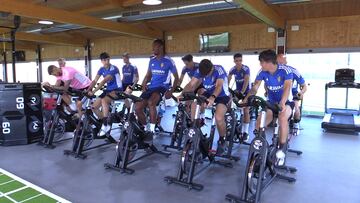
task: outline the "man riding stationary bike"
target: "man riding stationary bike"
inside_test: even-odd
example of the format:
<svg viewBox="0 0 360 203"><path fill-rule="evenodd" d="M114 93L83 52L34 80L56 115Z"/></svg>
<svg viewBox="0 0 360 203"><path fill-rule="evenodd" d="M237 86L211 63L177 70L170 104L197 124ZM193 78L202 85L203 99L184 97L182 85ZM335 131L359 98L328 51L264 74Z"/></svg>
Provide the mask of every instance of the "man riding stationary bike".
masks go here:
<svg viewBox="0 0 360 203"><path fill-rule="evenodd" d="M150 59L148 70L142 83L143 91L140 97L144 100L136 103L135 108L136 114L138 118L140 124L144 126L145 130L147 128L147 124L144 109L148 107L149 108L150 124L150 128L145 139L145 142L151 142L155 131L155 127L157 122L157 111L156 107L164 95L166 99L171 98L172 94L176 88L179 79L175 64L173 60L169 57L165 55L164 46L164 42L160 39L155 39L152 45L153 51L154 56ZM174 77L174 84L169 91L171 85L171 73Z"/></svg>
<svg viewBox="0 0 360 203"><path fill-rule="evenodd" d="M229 96L227 76L225 69L219 65L213 65L211 61L207 59L203 59L199 65L199 69L195 73L190 82L184 88L183 92L192 92L198 87L203 84L205 91L203 95L208 98L208 107L212 107L214 103L216 104L215 117L217 127L219 135L218 148L217 154L222 154L226 152L226 128L225 115L227 111L227 105L229 104L230 98ZM195 115L195 110L196 104L193 102L191 111L192 119L194 119Z"/></svg>
<svg viewBox="0 0 360 203"><path fill-rule="evenodd" d="M259 58L260 64L262 68L256 77L254 84L247 96L244 98L243 103L246 103L249 96L256 94L259 87L262 81L266 82L265 83L265 87L267 90L268 99L271 104L280 106L281 110L278 116L279 122L279 147L276 153L276 163L280 166L284 165L287 148L287 140L289 129L289 125L288 120L291 115L292 109L292 104L288 99L290 91L292 84L293 77L292 70L287 66L282 65L277 63L277 56L274 50L267 50L260 53ZM267 110L266 125L268 125L273 119L273 112L269 109ZM260 114L257 120L256 125L256 130L259 131L260 122L262 118Z"/></svg>

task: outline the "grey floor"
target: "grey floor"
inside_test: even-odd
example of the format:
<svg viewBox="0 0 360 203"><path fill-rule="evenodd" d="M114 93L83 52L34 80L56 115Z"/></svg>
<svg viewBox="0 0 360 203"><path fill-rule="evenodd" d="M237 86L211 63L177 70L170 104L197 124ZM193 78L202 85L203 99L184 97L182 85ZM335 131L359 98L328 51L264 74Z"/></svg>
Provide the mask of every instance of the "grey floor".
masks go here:
<svg viewBox="0 0 360 203"><path fill-rule="evenodd" d="M104 163L113 161L115 146L105 147L88 152L89 157L83 161L63 155L63 150L70 147L72 141L60 144L53 150L40 147L35 144L23 146L5 147L0 147L0 167L75 203L144 203L182 203L186 202L191 203L196 202L217 203L226 202L224 197L228 193L239 194L244 174L248 147L240 146L236 152L242 159L236 163L234 168L225 168L215 165L210 167L196 178L194 182L202 183L205 187L203 191L191 191L176 185L167 185L163 180L164 176L175 175L180 155L173 153L169 159L156 154L131 166L136 172L132 175L121 174L117 172L105 170L103 166ZM294 176L298 181L292 185L282 181L276 181L263 193L262 202L268 203L307 202L360 203L360 137L356 135L324 133L320 127L321 119L311 118L303 118L302 123L303 132L292 143L293 148L301 149L304 153L300 156L289 154L288 164L297 167L298 171ZM168 125L163 125L167 128L171 128L173 120L168 115L165 120ZM168 142L168 138L162 137L159 142Z"/></svg>

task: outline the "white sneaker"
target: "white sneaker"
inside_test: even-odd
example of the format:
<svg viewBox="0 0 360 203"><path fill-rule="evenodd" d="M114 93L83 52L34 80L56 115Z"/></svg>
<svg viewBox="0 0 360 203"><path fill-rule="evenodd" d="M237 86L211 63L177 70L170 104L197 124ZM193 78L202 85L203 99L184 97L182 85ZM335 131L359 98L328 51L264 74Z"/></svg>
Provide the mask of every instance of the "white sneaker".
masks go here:
<svg viewBox="0 0 360 203"><path fill-rule="evenodd" d="M110 131L111 127L110 125L105 125L103 124L100 130L100 132L99 136L104 136L105 135Z"/></svg>
<svg viewBox="0 0 360 203"><path fill-rule="evenodd" d="M285 156L286 156L284 152L282 150L278 150L276 153L276 165L281 166L283 166L285 162Z"/></svg>

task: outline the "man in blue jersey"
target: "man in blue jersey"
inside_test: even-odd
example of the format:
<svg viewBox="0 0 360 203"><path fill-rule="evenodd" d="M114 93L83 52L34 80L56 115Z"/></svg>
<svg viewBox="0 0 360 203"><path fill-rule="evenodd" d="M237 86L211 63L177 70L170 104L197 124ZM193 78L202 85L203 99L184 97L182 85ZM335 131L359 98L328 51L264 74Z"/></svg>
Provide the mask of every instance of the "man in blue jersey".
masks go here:
<svg viewBox="0 0 360 203"><path fill-rule="evenodd" d="M106 84L107 84L106 88L96 101L93 104L93 109L94 113L98 116L98 118L103 120L103 125L100 131L100 136L105 135L112 127L108 125L109 119L108 120L109 114L109 106L113 99L117 97L115 92L122 91L122 83L119 70L118 68L110 63L110 57L108 53L104 52L100 54L100 59L103 66L99 69L95 78L91 83L88 94L92 95L99 90ZM103 79L99 84L93 91L93 89L97 83L101 76ZM99 107L102 106L102 113L100 112Z"/></svg>
<svg viewBox="0 0 360 203"><path fill-rule="evenodd" d="M190 54L188 54L182 57L182 61L183 61L185 65L182 70L181 73L179 84L180 87L182 83L185 75L186 73L190 79L191 80L193 76L194 76L196 71L197 71L199 67L199 63L197 63L193 61L193 56ZM204 86L202 84L195 90L195 94L196 93L202 94L204 91Z"/></svg>
<svg viewBox="0 0 360 203"><path fill-rule="evenodd" d="M299 99L301 100L302 99L304 94L307 90L307 86L304 79L297 69L293 68L295 67L287 66L290 67L293 73L293 78L292 93L294 105L294 127L295 129L299 129L299 123L301 119L301 114L300 110ZM278 64L280 64L287 65L287 61L285 55L283 54L278 54L277 59ZM300 93L298 90L298 86L300 86Z"/></svg>
<svg viewBox="0 0 360 203"><path fill-rule="evenodd" d="M131 64L130 61L130 56L128 53L124 53L122 58L125 65L122 68L122 76L123 76L122 80L122 84L124 91L128 86L132 86L137 83L139 79L138 70L136 66Z"/></svg>
<svg viewBox="0 0 360 203"><path fill-rule="evenodd" d="M146 127L146 118L143 110L147 107L149 108L150 124L150 132L144 141L151 142L152 136L155 131L155 127L157 120L157 112L156 107L163 96L165 95L166 99L171 98L172 94L175 89L179 79L175 64L173 60L170 57L166 56L165 57L164 44L163 40L157 39L152 43L153 55L150 60L148 69L144 79L142 83L143 88L143 92L141 96L143 99L143 101L136 103L136 114L140 123ZM171 73L174 78L174 84L171 88Z"/></svg>
<svg viewBox="0 0 360 203"><path fill-rule="evenodd" d="M211 61L207 59L203 59L199 65L199 69L195 73L190 82L184 88L183 92L189 92L193 91L202 84L204 85L205 91L203 95L208 98L208 107L212 107L215 102L216 105L215 118L218 131L219 135L218 148L217 154L221 154L225 152L226 146L225 142L226 130L225 115L227 111L227 105L229 104L230 98L229 96L227 76L225 69L219 65L213 65ZM193 119L195 115L195 104L193 104L192 117Z"/></svg>
<svg viewBox="0 0 360 203"><path fill-rule="evenodd" d="M191 81L192 78L195 74L199 67L199 63L197 63L193 61L193 57L190 53L186 55L181 58L185 65L182 70L181 73L179 84L178 86L181 86L182 83L184 78L185 74L187 74ZM203 84L200 84L198 88L196 88L194 92L198 94L203 94L205 90ZM204 115L205 109L206 108L201 108L200 118L204 120L205 118L205 113ZM190 106L191 102L187 102L186 106ZM188 110L190 110L189 108Z"/></svg>
<svg viewBox="0 0 360 203"><path fill-rule="evenodd" d="M242 102L246 102L248 97L251 95L255 95L262 81L266 82L265 83L265 88L267 89L268 99L271 104L278 105L281 107L281 112L279 112L279 136L280 134L279 143L279 148L276 154L277 161L276 164L279 165L283 165L285 161L285 156L287 140L289 129L288 119L291 115L291 104L288 99L289 95L292 85L293 76L292 75L292 70L286 66L277 63L277 56L274 50L267 50L260 53L259 58L260 64L262 68L258 74L256 78L253 86L246 97ZM272 121L273 117L273 112L270 110L267 111L266 126ZM256 129L259 130L260 125L261 113L257 120Z"/></svg>
<svg viewBox="0 0 360 203"><path fill-rule="evenodd" d="M228 77L229 86L231 80L233 76L235 76L236 88L235 92L236 92L246 96L249 91L250 87L249 89L250 70L248 66L242 64L242 54L238 53L237 53L233 55L235 65L234 67L230 69ZM240 138L244 141L248 140L249 134L248 132L250 120L249 107L245 107L244 110L244 118L242 122L241 136L240 134L239 138Z"/></svg>

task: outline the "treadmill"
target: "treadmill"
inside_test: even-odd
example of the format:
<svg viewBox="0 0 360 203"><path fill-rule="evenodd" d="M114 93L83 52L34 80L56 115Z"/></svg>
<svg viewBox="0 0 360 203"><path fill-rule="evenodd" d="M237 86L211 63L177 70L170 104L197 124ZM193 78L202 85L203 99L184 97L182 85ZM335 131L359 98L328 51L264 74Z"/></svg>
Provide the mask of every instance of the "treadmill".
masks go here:
<svg viewBox="0 0 360 203"><path fill-rule="evenodd" d="M335 76L335 82L330 82L325 85L325 115L322 122L321 127L326 130L347 131L360 132L360 104L358 109L349 109L348 104L349 88L360 89L360 83L355 83L354 80L355 73L353 69L337 69ZM328 95L328 88L342 88L346 89L346 95L345 108L343 109L332 108L328 108L328 101L327 103ZM353 98L359 99L360 95L358 95Z"/></svg>

